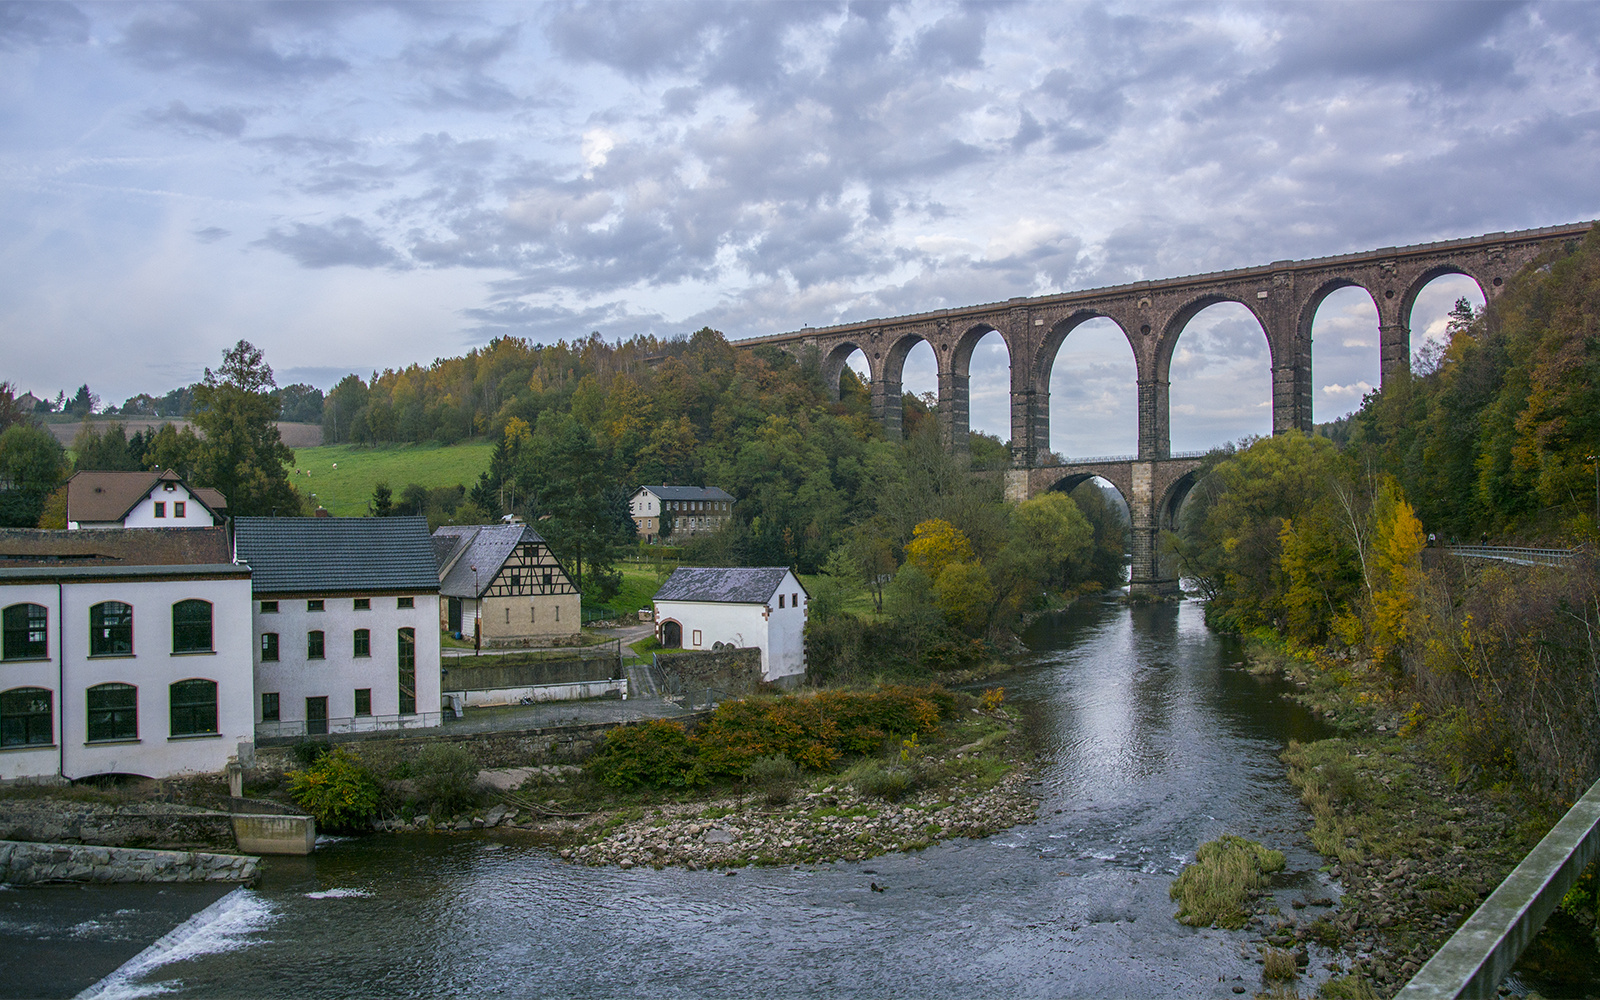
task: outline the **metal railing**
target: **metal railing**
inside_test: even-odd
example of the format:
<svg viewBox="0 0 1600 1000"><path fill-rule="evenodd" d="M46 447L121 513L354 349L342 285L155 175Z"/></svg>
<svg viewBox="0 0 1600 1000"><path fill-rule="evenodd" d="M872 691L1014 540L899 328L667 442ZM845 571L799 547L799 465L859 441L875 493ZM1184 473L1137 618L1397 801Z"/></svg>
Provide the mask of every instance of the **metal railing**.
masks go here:
<svg viewBox="0 0 1600 1000"><path fill-rule="evenodd" d="M1441 547L1445 551L1462 558L1488 559L1522 565L1562 566L1574 559L1581 549L1553 549L1495 546L1465 546L1455 545Z"/></svg>
<svg viewBox="0 0 1600 1000"><path fill-rule="evenodd" d="M1106 464L1142 461L1141 457L1135 454L1082 457L1063 457L1062 465ZM1175 452L1159 459L1149 459L1149 461L1159 461L1181 459L1194 459L1203 458L1210 452L1202 450L1198 451Z"/></svg>
<svg viewBox="0 0 1600 1000"><path fill-rule="evenodd" d="M440 711L405 715L363 716L327 719L325 726L311 733L305 720L296 721L264 722L255 725L255 735L257 740L325 735L332 735L436 727L442 724L443 717Z"/></svg>
<svg viewBox="0 0 1600 1000"><path fill-rule="evenodd" d="M1595 783L1401 990L1396 1000L1434 1000L1495 997L1497 988L1587 865L1600 854L1600 782Z"/></svg>

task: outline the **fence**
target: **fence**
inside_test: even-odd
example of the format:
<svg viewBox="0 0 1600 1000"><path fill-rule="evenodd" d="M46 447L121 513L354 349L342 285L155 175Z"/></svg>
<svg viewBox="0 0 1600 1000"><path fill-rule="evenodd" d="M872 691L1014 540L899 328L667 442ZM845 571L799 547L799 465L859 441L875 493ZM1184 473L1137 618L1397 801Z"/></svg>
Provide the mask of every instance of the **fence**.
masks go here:
<svg viewBox="0 0 1600 1000"><path fill-rule="evenodd" d="M1457 546L1442 547L1444 551L1462 558L1488 559L1522 565L1563 566L1576 557L1580 549L1552 549L1494 546Z"/></svg>
<svg viewBox="0 0 1600 1000"><path fill-rule="evenodd" d="M312 735L332 735L436 727L442 724L443 716L439 711L407 715L363 716L328 719L313 732L308 728L308 722L303 720L282 722L270 721L259 723L255 726L256 741L297 738Z"/></svg>
<svg viewBox="0 0 1600 1000"><path fill-rule="evenodd" d="M580 618L581 624L586 625L596 621L609 621L617 619L619 615L615 608L603 605L586 605L581 606Z"/></svg>
<svg viewBox="0 0 1600 1000"><path fill-rule="evenodd" d="M1435 1000L1495 997L1499 985L1586 866L1600 854L1600 782L1596 782L1398 994L1398 1000Z"/></svg>

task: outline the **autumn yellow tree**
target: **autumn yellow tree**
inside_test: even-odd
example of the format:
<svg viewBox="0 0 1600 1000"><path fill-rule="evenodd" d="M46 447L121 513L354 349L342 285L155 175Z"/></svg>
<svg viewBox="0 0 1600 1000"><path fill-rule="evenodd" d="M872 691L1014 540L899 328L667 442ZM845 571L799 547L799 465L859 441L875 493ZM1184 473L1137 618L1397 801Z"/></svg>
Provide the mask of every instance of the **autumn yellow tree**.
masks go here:
<svg viewBox="0 0 1600 1000"><path fill-rule="evenodd" d="M977 557L966 535L947 520L933 519L917 524L913 530L913 539L904 547L908 560L923 570L931 580L937 582L945 569L953 563L977 563Z"/></svg>

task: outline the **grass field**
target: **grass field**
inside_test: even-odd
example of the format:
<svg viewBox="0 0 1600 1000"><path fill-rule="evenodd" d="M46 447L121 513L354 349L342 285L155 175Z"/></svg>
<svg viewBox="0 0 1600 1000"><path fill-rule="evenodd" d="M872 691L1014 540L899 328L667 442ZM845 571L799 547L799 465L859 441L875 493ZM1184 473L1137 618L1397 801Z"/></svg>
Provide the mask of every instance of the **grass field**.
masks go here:
<svg viewBox="0 0 1600 1000"><path fill-rule="evenodd" d="M318 502L336 516L363 516L377 482L388 482L397 498L404 487L413 482L430 488L463 485L470 489L488 467L493 448L490 443L461 443L449 446L427 445L401 445L369 448L347 445L297 448L290 478L302 495L315 494Z"/></svg>

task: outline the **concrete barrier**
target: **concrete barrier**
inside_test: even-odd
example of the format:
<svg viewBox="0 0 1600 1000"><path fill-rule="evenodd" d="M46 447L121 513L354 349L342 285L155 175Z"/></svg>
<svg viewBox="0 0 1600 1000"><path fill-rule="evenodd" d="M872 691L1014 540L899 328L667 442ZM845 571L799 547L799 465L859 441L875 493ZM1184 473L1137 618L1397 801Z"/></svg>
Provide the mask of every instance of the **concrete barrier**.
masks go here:
<svg viewBox="0 0 1600 1000"><path fill-rule="evenodd" d="M1600 854L1600 782L1596 782L1397 995L1397 1000L1442 1000L1458 998L1494 998L1497 988L1583 870Z"/></svg>
<svg viewBox="0 0 1600 1000"><path fill-rule="evenodd" d="M259 855L308 855L314 850L316 838L315 820L311 817L300 815L234 814L232 820L235 838L240 850Z"/></svg>

